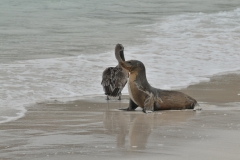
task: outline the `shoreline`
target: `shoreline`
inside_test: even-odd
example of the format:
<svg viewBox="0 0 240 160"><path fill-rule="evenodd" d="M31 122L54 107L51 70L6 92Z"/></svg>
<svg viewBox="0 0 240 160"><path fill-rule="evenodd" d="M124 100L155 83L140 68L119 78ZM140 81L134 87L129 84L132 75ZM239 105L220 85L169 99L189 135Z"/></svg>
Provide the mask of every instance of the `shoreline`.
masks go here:
<svg viewBox="0 0 240 160"><path fill-rule="evenodd" d="M64 102L56 101L36 104L28 108L25 116L17 120L1 124L0 133L1 138L0 142L0 159L58 159L63 160L67 158L74 159L84 158L93 159L144 159L147 157L154 159L164 158L169 159L186 159L194 156L194 159L238 159L237 155L240 144L240 140L239 136L240 130L239 116L240 110L240 82L240 74L231 74L213 76L209 82L204 82L179 90L195 98L200 104L203 110L199 112L193 112L192 110L170 111L159 111L148 114L143 114L140 108L133 112L118 111L118 108L126 108L128 104L128 96L124 95L121 101L113 99L108 102L105 100L105 96L87 96L83 99L74 101Z"/></svg>
<svg viewBox="0 0 240 160"><path fill-rule="evenodd" d="M197 97L198 101L206 102L212 104L216 104L220 105L222 103L240 102L240 95L239 97L240 89L240 73L238 72L235 73L231 72L232 73L224 74L219 74L214 76L209 79L211 80L207 82L203 82L193 85L191 85L186 88L179 90L181 91L192 96L193 97Z"/></svg>
<svg viewBox="0 0 240 160"><path fill-rule="evenodd" d="M199 95L194 92L194 88L195 89L199 90L199 85L205 85L211 81L212 79L216 79L217 76L219 79L228 75L240 75L240 70L236 69L238 70L228 71L224 71L210 76L205 76L206 79L210 78L209 79L208 81L204 80L203 80L198 83L193 83L189 85L185 86L182 86L174 87L171 89L167 89L170 90L174 90L186 93L187 94L193 95L198 97ZM72 98L68 97L62 98L59 100L57 97L54 101L54 97L52 100L50 99L46 101L39 102L35 102L38 104L47 103L59 102L62 103L66 103L79 100L85 100L89 98L92 98L102 96L102 94L87 94L89 95L85 95ZM19 115L16 117L7 117L7 118L0 121L0 124L6 123L17 120L25 116L26 112L27 112L27 108L32 108L30 107L34 105L34 103L30 103L32 104L28 104L21 107L23 109L17 110L21 112L13 113ZM222 101L221 103L217 102L213 102L208 100L209 99L205 99L204 103L205 102L213 104L221 105ZM238 102L239 100L240 102L239 98L236 98L236 96L235 97L235 101L234 99L233 102ZM123 92L123 96L128 97L128 94L124 93ZM240 96L240 90L239 93L237 95ZM232 102L232 101L228 101L228 102ZM200 100L202 100L201 97ZM65 100L63 101L60 100L64 100L63 99ZM197 99L196 99L197 101L199 100ZM236 99L238 99L237 101L236 100Z"/></svg>

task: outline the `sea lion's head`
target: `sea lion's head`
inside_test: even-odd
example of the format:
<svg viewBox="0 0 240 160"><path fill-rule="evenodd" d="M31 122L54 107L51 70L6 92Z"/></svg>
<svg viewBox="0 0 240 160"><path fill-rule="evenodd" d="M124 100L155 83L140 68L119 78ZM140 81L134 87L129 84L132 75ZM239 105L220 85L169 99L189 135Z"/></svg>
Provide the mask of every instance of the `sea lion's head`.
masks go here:
<svg viewBox="0 0 240 160"><path fill-rule="evenodd" d="M116 59L120 62L125 61L124 52L124 48L122 44L117 44L115 47L115 55Z"/></svg>
<svg viewBox="0 0 240 160"><path fill-rule="evenodd" d="M145 73L145 68L144 64L140 61L136 60L131 60L127 61L124 61L120 63L122 67L126 69L127 70L132 73L135 72L144 71Z"/></svg>

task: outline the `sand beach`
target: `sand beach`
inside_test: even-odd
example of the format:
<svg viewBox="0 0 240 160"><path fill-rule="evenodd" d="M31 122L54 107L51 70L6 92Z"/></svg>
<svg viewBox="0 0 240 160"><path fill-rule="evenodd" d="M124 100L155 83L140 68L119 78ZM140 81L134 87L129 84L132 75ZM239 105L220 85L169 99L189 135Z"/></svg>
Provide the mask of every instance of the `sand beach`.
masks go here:
<svg viewBox="0 0 240 160"><path fill-rule="evenodd" d="M128 95L125 95L121 101L112 98L108 103L103 95L94 95L84 97L80 100L63 103L58 101L42 103L29 107L25 116L15 121L1 124L0 129L0 160L17 159L46 159L55 160L78 159L165 159L173 160L200 159L210 160L214 159L223 160L227 159L232 160L238 160L240 156L239 150L240 146L240 94L240 73L231 73L227 74L213 76L209 82L203 82L181 90L183 92L188 94L197 99L203 111L181 110L183 111L159 111L147 114L142 113L141 109L131 112L121 111L117 108L126 108L128 105Z"/></svg>
<svg viewBox="0 0 240 160"><path fill-rule="evenodd" d="M125 159L129 160L154 159L173 160L240 160L240 154L240 49L239 45L240 37L240 0L227 0L196 1L188 0L178 1L152 0L118 1L108 0L104 1L74 0L67 1L7 0L0 0L0 7L0 160L97 160ZM161 111L145 114L138 107L136 111L129 112L118 110L128 107L129 96L127 86L122 90L123 98L120 102L116 97L106 102L101 84L103 71L108 67L115 67L118 63L114 54L115 46L120 43L124 46L124 54L125 60L138 60L144 63L148 82L154 87L169 90L179 90L196 99L200 105L201 111L184 110L178 111Z"/></svg>

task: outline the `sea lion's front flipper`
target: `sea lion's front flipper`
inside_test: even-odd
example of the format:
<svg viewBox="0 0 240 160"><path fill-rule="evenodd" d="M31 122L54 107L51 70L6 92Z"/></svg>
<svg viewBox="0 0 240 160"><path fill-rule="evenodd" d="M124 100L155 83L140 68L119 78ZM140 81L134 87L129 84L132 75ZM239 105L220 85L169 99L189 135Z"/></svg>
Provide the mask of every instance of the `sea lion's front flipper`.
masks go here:
<svg viewBox="0 0 240 160"><path fill-rule="evenodd" d="M129 110L134 110L139 106L135 103L134 103L132 99L129 99L129 108L128 106Z"/></svg>
<svg viewBox="0 0 240 160"><path fill-rule="evenodd" d="M131 98L129 101L129 107L124 109L118 109L120 110L133 111L139 106L133 102Z"/></svg>

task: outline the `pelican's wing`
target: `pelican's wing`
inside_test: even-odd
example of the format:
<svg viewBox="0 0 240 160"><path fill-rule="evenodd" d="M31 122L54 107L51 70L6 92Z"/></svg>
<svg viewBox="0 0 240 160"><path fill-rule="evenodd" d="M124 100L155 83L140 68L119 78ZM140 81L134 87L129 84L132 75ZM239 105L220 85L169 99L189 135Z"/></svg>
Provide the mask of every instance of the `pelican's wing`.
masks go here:
<svg viewBox="0 0 240 160"><path fill-rule="evenodd" d="M114 84L114 88L113 92L111 96L119 96L119 95L123 89L127 82L128 76L128 72L127 72L121 68L116 67L115 69L114 67L114 75L113 80Z"/></svg>
<svg viewBox="0 0 240 160"><path fill-rule="evenodd" d="M114 85L112 81L113 73L114 68L113 67L109 67L105 69L102 74L102 80L101 84L103 87L103 89L106 95L111 95L113 91L113 85Z"/></svg>

